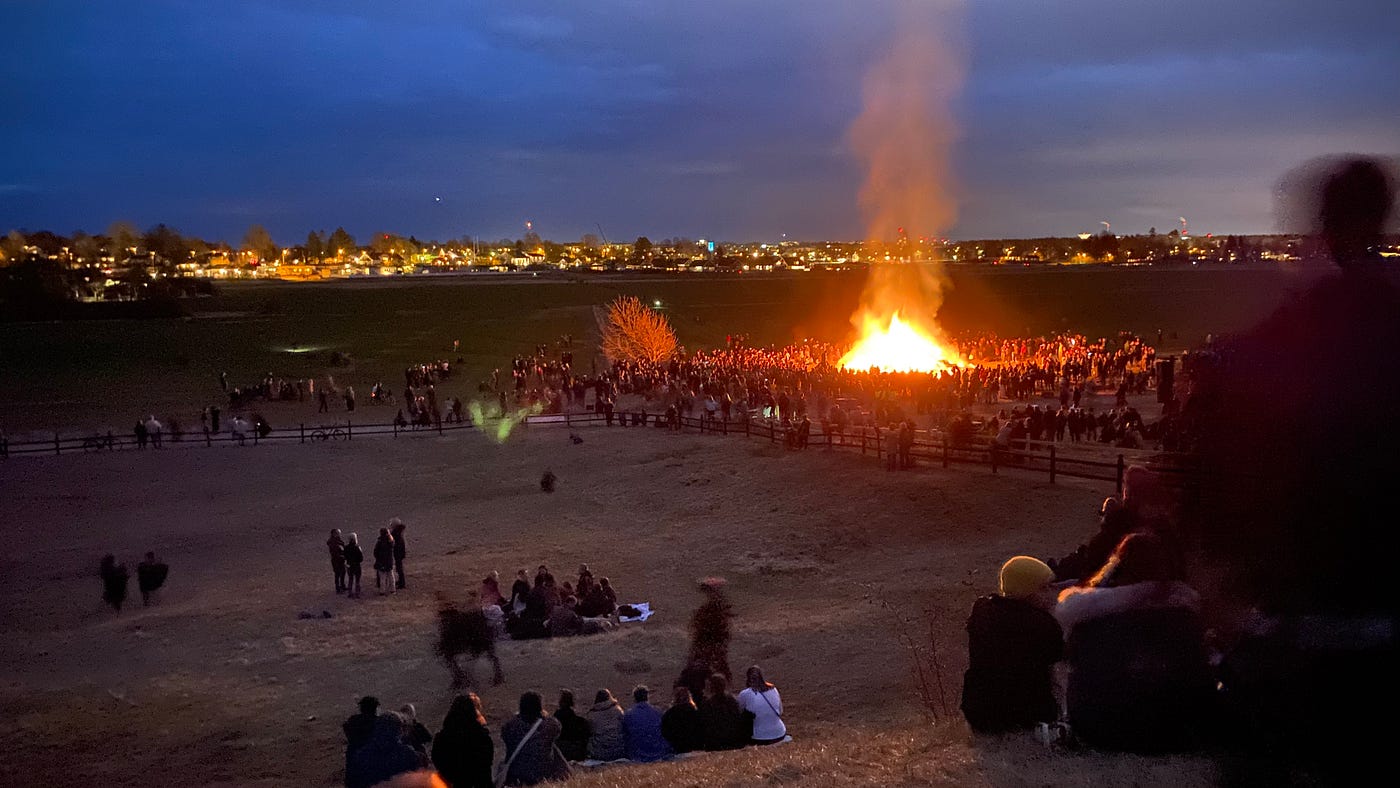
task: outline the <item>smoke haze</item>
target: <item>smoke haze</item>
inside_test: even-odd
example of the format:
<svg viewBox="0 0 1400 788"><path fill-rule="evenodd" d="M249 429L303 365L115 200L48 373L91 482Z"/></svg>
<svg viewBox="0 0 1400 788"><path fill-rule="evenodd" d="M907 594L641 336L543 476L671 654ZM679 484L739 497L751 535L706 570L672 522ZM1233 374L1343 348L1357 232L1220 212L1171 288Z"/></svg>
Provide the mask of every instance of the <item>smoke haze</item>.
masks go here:
<svg viewBox="0 0 1400 788"><path fill-rule="evenodd" d="M859 195L869 249L886 249L873 258L861 308L852 317L852 324L864 335L872 323L888 324L895 311L941 342L943 336L935 320L947 281L940 262L917 245L920 237L938 237L956 221L957 211L950 157L959 132L951 107L962 88L966 73L966 53L960 45L963 13L962 0L923 0L905 5L888 52L872 66L863 83L863 109L850 128L849 143L867 173ZM893 260L921 261L925 264L881 264L887 254Z"/></svg>

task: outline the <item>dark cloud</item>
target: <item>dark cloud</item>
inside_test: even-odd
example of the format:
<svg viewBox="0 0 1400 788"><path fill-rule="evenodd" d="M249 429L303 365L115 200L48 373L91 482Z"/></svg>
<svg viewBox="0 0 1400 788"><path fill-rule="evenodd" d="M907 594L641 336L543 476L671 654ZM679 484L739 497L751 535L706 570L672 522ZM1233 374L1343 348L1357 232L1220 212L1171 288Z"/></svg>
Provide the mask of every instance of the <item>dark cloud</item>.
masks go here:
<svg viewBox="0 0 1400 788"><path fill-rule="evenodd" d="M902 0L711 0L596 0L590 3L331 0L238 2L20 0L0 6L9 52L0 70L0 215L18 227L101 228L117 217L235 239L251 221L263 221L281 241L342 222L359 234L390 228L429 237L515 234L527 217L549 236L569 237L603 224L611 236L859 237L855 195L861 177L845 145L846 129L859 108L861 77L893 33ZM1069 234L1108 219L1126 230L1164 229L1186 212L1202 230L1263 231L1273 227L1269 190L1280 175L1305 158L1344 150L1400 154L1399 17L1386 2L1041 0L973 0L961 13L970 61L968 82L957 108L963 135L955 156L962 206L955 236Z"/></svg>

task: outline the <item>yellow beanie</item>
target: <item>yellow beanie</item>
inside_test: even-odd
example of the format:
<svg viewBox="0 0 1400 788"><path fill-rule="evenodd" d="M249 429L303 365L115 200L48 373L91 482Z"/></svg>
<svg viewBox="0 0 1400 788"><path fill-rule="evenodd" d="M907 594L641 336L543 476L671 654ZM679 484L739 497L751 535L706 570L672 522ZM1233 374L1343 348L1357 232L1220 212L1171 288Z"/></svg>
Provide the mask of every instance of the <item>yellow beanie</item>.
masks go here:
<svg viewBox="0 0 1400 788"><path fill-rule="evenodd" d="M1054 577L1054 572L1047 564L1035 558L1027 556L1016 556L1007 561L1001 568L999 578L1001 595L1007 597L1024 597L1036 593L1048 584Z"/></svg>

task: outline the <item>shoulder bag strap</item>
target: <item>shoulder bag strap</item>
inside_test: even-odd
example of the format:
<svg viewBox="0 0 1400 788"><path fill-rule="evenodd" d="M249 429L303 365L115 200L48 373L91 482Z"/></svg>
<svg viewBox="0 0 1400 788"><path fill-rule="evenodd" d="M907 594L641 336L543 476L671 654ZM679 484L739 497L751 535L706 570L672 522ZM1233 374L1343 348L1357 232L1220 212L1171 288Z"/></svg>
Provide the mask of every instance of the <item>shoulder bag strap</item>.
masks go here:
<svg viewBox="0 0 1400 788"><path fill-rule="evenodd" d="M782 718L782 714L776 710L771 701L766 698L766 689L762 692L758 692L759 696L763 698L770 708L781 721Z"/></svg>
<svg viewBox="0 0 1400 788"><path fill-rule="evenodd" d="M502 763L495 781L495 785L499 788L505 784L508 775L509 769L520 753L523 749L525 745L533 736L543 721L543 717L539 717L521 740L514 751L506 761Z"/></svg>

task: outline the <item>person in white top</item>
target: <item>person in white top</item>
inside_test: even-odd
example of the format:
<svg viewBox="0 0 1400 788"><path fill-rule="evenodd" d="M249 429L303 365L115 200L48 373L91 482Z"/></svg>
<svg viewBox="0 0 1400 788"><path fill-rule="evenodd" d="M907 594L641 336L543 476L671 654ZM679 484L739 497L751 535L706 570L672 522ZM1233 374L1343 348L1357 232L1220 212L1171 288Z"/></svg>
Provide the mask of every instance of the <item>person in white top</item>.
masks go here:
<svg viewBox="0 0 1400 788"><path fill-rule="evenodd" d="M755 665L748 669L746 677L746 688L738 694L738 703L742 709L754 715L752 738L752 743L759 745L773 744L783 741L788 733L782 717L783 708L779 693L774 685L766 681L760 668Z"/></svg>

